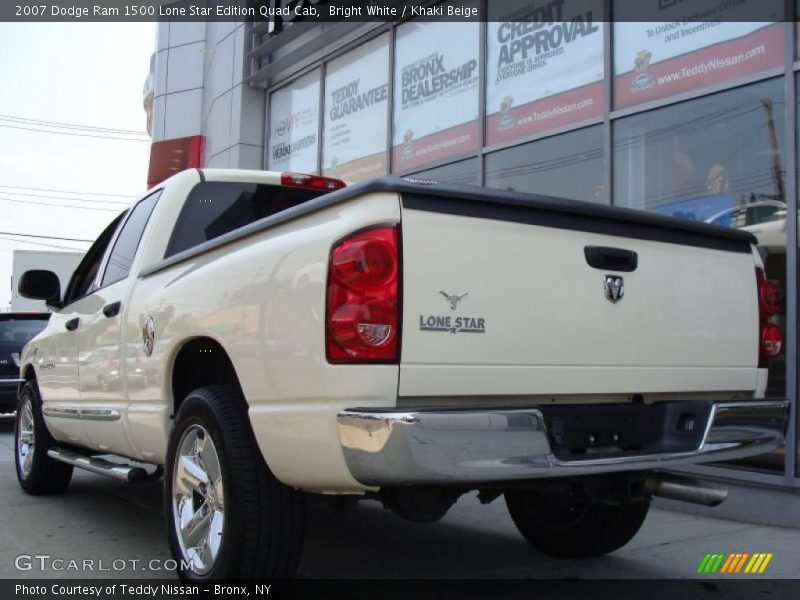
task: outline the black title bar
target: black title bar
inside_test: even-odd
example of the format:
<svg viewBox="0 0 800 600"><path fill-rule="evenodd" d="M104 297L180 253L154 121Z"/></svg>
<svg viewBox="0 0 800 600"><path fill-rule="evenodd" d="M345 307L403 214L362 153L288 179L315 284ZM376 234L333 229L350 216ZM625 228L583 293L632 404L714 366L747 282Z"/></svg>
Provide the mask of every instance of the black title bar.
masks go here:
<svg viewBox="0 0 800 600"><path fill-rule="evenodd" d="M425 0L98 0L4 0L0 5L0 22L140 22L164 20L179 21L265 21L271 24L270 31L278 31L286 24L296 22L342 22L401 21L412 19L423 21L515 21L541 24L570 20L570 15L592 9L595 21L679 22L734 22L789 21L796 20L800 9L782 0L613 0L611 15L604 15L604 0L449 0L445 2Z"/></svg>

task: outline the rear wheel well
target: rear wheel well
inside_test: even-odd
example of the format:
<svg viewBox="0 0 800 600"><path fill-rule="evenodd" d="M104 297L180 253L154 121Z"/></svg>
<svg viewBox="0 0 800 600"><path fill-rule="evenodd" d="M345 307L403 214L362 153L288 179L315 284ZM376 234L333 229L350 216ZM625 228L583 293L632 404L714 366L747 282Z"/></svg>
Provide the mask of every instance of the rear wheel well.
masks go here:
<svg viewBox="0 0 800 600"><path fill-rule="evenodd" d="M22 377L24 381L36 380L36 374L34 369L32 365L28 364L25 368Z"/></svg>
<svg viewBox="0 0 800 600"><path fill-rule="evenodd" d="M198 388L213 385L233 385L241 389L234 367L227 353L218 342L210 338L196 338L186 342L179 351L173 364L172 374L173 416L177 413L181 403L189 393Z"/></svg>
<svg viewBox="0 0 800 600"><path fill-rule="evenodd" d="M36 374L35 370L32 364L27 364L24 368L21 374L21 378L22 380L18 386L17 393L17 397L18 399L24 385L28 382L33 382L33 385L37 385L37 381Z"/></svg>

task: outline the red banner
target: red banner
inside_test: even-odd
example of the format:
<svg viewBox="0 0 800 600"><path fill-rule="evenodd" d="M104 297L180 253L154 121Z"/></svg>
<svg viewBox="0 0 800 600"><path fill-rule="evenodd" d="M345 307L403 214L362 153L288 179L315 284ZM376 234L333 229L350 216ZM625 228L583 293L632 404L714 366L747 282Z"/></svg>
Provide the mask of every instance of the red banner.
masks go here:
<svg viewBox="0 0 800 600"><path fill-rule="evenodd" d="M350 182L356 182L381 176L386 174L386 152L381 152L332 167L323 170L323 175L338 178Z"/></svg>
<svg viewBox="0 0 800 600"><path fill-rule="evenodd" d="M516 107L503 106L503 110L488 116L486 120L486 144L491 145L516 139L525 136L551 130L603 114L603 89L602 82L596 82L585 86Z"/></svg>
<svg viewBox="0 0 800 600"><path fill-rule="evenodd" d="M413 138L413 131L409 130L404 134L404 143L392 148L392 162L393 172L404 171L418 167L423 167L442 160L476 150L478 146L478 121L473 121L416 139Z"/></svg>
<svg viewBox="0 0 800 600"><path fill-rule="evenodd" d="M784 44L783 25L779 23L764 28L746 36L711 46L650 65L644 62L637 69L617 76L614 87L614 108L621 108L686 92L702 87L748 75L781 65L784 61Z"/></svg>

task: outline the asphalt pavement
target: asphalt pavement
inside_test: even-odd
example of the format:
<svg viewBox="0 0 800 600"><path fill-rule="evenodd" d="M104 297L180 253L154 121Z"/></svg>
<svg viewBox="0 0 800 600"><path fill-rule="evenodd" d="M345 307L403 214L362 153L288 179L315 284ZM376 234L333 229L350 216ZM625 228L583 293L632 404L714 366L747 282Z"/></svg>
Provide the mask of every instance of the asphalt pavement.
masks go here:
<svg viewBox="0 0 800 600"><path fill-rule="evenodd" d="M430 524L415 524L403 521L374 501L360 502L353 516L335 516L324 502L313 502L309 509L308 532L299 576L318 579L363 578L406 579L410 578L557 579L680 579L701 577L695 572L706 553L774 553L771 561L762 575L714 575L720 581L733 578L800 578L800 530L788 528L771 527L652 509L641 531L626 547L603 557L578 560L555 559L535 552L516 531L501 499L482 506L473 493L462 497L442 521ZM99 577L160 578L175 576L159 570L159 561L169 559L163 520L161 484L157 482L137 485L127 484L76 469L71 485L62 496L32 497L23 493L17 484L13 460L13 418L0 415L0 578L76 578ZM71 567L88 559L110 570L89 572Z"/></svg>

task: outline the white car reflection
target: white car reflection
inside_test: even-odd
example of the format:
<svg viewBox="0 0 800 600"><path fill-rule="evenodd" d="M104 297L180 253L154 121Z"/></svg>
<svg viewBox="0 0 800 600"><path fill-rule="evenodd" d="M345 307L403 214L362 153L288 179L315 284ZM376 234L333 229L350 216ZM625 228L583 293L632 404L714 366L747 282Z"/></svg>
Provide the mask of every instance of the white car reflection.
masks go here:
<svg viewBox="0 0 800 600"><path fill-rule="evenodd" d="M756 236L762 257L765 258L767 254L786 253L786 220L787 208L784 202L777 200L761 200L724 210L708 218L705 222L741 229L749 232Z"/></svg>

